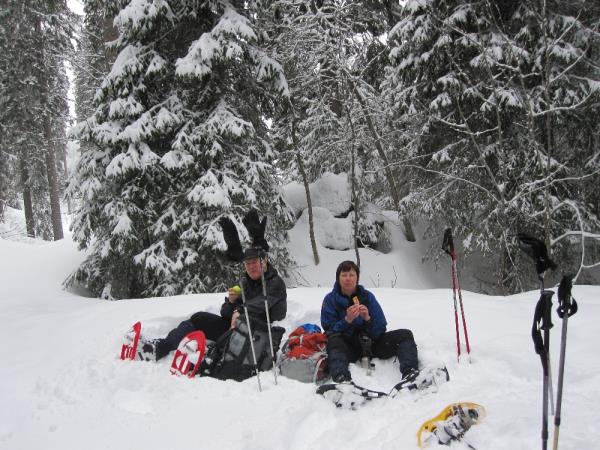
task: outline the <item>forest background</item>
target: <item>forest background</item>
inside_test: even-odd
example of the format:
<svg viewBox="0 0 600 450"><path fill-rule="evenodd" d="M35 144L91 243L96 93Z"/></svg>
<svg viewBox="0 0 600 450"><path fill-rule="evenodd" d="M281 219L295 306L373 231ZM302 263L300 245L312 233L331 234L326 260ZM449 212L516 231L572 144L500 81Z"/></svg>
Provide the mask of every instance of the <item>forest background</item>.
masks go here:
<svg viewBox="0 0 600 450"><path fill-rule="evenodd" d="M62 216L66 207L73 216L72 237L87 256L66 283L86 286L93 296L112 299L220 291L239 269L221 259L224 245L218 219L229 215L247 240L241 219L251 206L267 217L271 257L285 274L295 267L286 245L289 230L302 213L308 218L314 265L320 264L314 229L320 216L313 211L310 187L330 173L347 175L351 202L335 214L352 221L352 245L387 252L391 238L379 212L392 210L408 242L433 238L451 226L464 254L482 267L481 291L509 294L533 287L530 262L518 257L517 233L526 232L544 239L553 257L578 276L578 283L595 282L592 269L600 265L599 175L600 167L600 7L596 1L410 1L360 0L354 1L82 0L84 16L75 15L64 0L6 0L0 8L0 222L9 208L23 210L27 235L48 240L63 239ZM297 212L283 194L292 182L304 187L306 207ZM74 72L75 118L69 113L67 63ZM439 245L422 254L422 258L439 258ZM75 166L69 167L67 149L76 147Z"/></svg>

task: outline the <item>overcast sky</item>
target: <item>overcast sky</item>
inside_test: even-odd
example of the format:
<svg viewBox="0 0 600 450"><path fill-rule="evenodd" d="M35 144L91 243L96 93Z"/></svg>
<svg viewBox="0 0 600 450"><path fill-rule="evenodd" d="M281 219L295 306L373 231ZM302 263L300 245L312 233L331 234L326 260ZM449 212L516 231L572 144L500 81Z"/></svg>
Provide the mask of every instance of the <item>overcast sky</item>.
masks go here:
<svg viewBox="0 0 600 450"><path fill-rule="evenodd" d="M83 6L80 0L68 0L67 3L70 9L76 13L80 15L83 15Z"/></svg>

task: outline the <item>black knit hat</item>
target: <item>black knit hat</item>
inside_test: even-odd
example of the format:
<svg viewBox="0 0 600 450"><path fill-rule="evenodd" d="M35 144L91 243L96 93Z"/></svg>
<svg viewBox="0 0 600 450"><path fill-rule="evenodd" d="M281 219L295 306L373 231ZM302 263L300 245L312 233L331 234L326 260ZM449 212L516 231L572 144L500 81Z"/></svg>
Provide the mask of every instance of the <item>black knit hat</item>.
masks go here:
<svg viewBox="0 0 600 450"><path fill-rule="evenodd" d="M339 277L341 272L347 272L351 270L355 271L357 275L357 279L359 279L360 273L360 269L353 261L347 260L339 264L336 270L336 281L339 282Z"/></svg>
<svg viewBox="0 0 600 450"><path fill-rule="evenodd" d="M260 258L264 258L266 255L265 251L261 248L257 247L250 247L246 249L245 249L243 253L243 261Z"/></svg>

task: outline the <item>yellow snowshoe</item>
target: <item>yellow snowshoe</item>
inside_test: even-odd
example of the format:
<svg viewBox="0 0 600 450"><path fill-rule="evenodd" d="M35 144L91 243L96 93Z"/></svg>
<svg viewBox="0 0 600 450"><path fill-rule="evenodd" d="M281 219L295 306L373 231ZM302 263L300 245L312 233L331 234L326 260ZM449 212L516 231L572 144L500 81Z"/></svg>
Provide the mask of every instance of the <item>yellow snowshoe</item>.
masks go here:
<svg viewBox="0 0 600 450"><path fill-rule="evenodd" d="M485 415L485 408L478 404L470 402L452 403L442 410L438 415L422 424L417 433L417 441L420 448L424 447L433 437L437 438L438 443L445 445L449 445L452 440L460 440L471 426L478 423Z"/></svg>

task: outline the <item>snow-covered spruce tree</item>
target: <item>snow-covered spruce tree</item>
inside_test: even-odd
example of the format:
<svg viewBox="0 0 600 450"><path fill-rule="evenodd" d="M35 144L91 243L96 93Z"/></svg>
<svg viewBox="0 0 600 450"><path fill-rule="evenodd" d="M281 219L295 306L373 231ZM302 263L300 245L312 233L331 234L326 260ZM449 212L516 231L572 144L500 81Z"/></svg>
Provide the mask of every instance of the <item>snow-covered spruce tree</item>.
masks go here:
<svg viewBox="0 0 600 450"><path fill-rule="evenodd" d="M555 258L563 263L563 270L572 271L577 277L584 275L579 281L585 281L586 269L600 265L600 223L597 186L600 179L600 124L594 119L600 112L600 6L597 2L582 0L573 2L541 2L518 9L516 16L521 20L516 40L523 48L531 49L531 67L521 75L521 102L529 105L528 112L531 129L539 131L532 139L543 149L540 165L544 168L538 178L549 180L538 200L538 216L541 220L543 235ZM537 83L533 88L528 85L533 78ZM537 44L526 47L532 41Z"/></svg>
<svg viewBox="0 0 600 450"><path fill-rule="evenodd" d="M343 124L345 120L344 105L346 94L340 67L346 65L344 50L344 29L334 34L333 29L345 14L340 7L332 2L291 2L280 1L271 3L268 28L271 38L271 44L283 66L291 89L290 102L281 104L277 111L281 124L276 120L274 129L277 133L277 144L283 149L291 148L292 129L302 148L308 178L311 183L325 171L338 173L348 170L349 153L343 151L345 146ZM280 155L283 170L295 170L296 158L293 152L285 152Z"/></svg>
<svg viewBox="0 0 600 450"><path fill-rule="evenodd" d="M286 94L286 83L278 64L260 48L254 22L255 2L131 0L116 16L118 56L95 96L96 108L94 115L79 125L76 135L87 143L77 170L83 201L74 223L75 238L82 247L90 247L88 258L70 279L84 281L95 294L108 298L167 295L224 289L238 270L218 258L225 246L217 220L224 215L230 216L244 233L241 218L252 205L269 218L268 233L273 248L272 257L285 263L288 255L283 247L283 224L288 220L286 208L276 189L272 160L276 156L270 144L264 119L275 94Z"/></svg>
<svg viewBox="0 0 600 450"><path fill-rule="evenodd" d="M8 148L8 141L6 137L8 133L8 125L2 112L5 108L8 101L7 91L9 84L7 78L8 67L9 63L7 58L0 58L0 223L4 220L5 207L9 204L11 195L14 197L14 191L10 182L13 177L14 169L10 160L14 158ZM9 31L7 26L9 13L8 9L0 8L0 48L3 54L7 54L10 40Z"/></svg>
<svg viewBox="0 0 600 450"><path fill-rule="evenodd" d="M117 31L113 24L113 19L120 10L117 2L110 0L83 0L83 15L78 33L77 46L73 65L75 77L74 84L76 120L81 121L91 116L94 111L93 101L96 91L104 78L109 72L116 56L115 49L108 44L118 37Z"/></svg>
<svg viewBox="0 0 600 450"><path fill-rule="evenodd" d="M28 0L24 1L7 1L3 6L3 19L2 32L5 42L2 53L3 98L2 119L3 126L2 143L4 150L12 155L13 173L18 173L18 180L12 187L22 192L28 235L33 236L39 235L46 239L62 239L62 224L60 211L61 163L65 143L63 138L67 120L66 113L67 84L64 63L70 49L70 38L73 20L64 0L48 1Z"/></svg>
<svg viewBox="0 0 600 450"><path fill-rule="evenodd" d="M286 102L280 103L275 109L275 120L273 126L274 140L280 155L278 167L284 172L286 181L300 181L304 186L307 198L310 242L312 247L314 263L319 265L319 258L314 229L314 219L309 184L317 179L323 171L342 172L348 170L344 163L348 160L342 151L342 111L334 111L336 105L340 105L340 92L336 89L326 89L324 84L335 85L335 79L324 82L321 69L323 62L331 58L335 61L336 57L331 55L331 44L323 41L321 21L327 20L320 16L317 4L306 2L287 2L277 1L272 2L261 18L265 24L265 29L270 37L269 42L278 59L283 65L290 88L290 94Z"/></svg>
<svg viewBox="0 0 600 450"><path fill-rule="evenodd" d="M113 24L114 17L120 10L119 2L108 0L83 0L83 15L78 21L76 51L73 57L72 64L74 76L74 90L76 123L83 121L94 114L94 99L96 92L102 81L109 73L116 56L116 47L109 45L119 36ZM80 198L81 192L77 183L72 180L67 187L65 194L71 211L72 205L84 201ZM95 143L81 140L74 144L82 153L94 152Z"/></svg>
<svg viewBox="0 0 600 450"><path fill-rule="evenodd" d="M586 115L597 111L598 73L588 55L597 26L565 13L565 8L555 2L544 8L545 2L511 3L456 1L408 1L404 9L404 15L391 32L393 65L389 69L385 88L398 122L407 129L405 166L414 168L414 186L421 185L409 199L430 224L430 233L439 233L443 225L453 224L467 251L478 249L490 256L496 284L505 291L518 291L529 278L534 279L528 271L521 270L520 265L528 263L519 254L514 235L521 230L546 236L557 252L561 241L549 239L573 231L574 225L587 232L598 230L598 222L584 200L589 193L575 192L597 176L597 168L590 167L590 148L575 147L575 153L557 149L558 140L575 144L573 137ZM578 214L565 215L563 206L576 204ZM564 124L563 130L549 123L558 120ZM589 140L598 128L587 127Z"/></svg>

